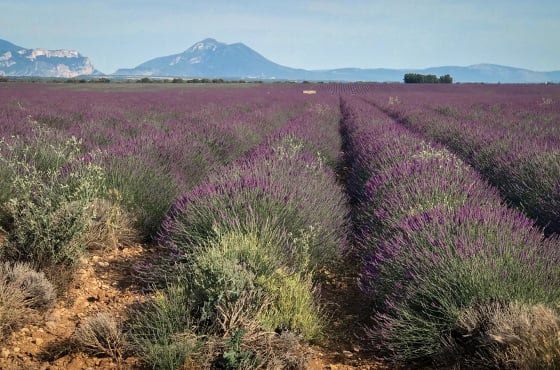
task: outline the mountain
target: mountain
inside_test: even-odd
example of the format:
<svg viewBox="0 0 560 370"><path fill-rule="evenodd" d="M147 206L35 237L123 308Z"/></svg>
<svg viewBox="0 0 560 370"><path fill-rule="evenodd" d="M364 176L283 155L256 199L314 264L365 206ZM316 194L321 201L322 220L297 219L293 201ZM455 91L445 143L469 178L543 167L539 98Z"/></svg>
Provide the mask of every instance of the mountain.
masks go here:
<svg viewBox="0 0 560 370"><path fill-rule="evenodd" d="M449 74L453 76L454 81L463 82L509 83L533 83L556 82L560 82L560 71L546 72L537 72L525 69L492 64L479 64L466 67L456 67L452 66L444 67L439 67L424 69L422 73L436 74L437 75Z"/></svg>
<svg viewBox="0 0 560 370"><path fill-rule="evenodd" d="M117 70L113 76L142 76L208 78L258 79L303 80L318 81L368 81L387 82L402 81L405 73L414 73L443 75L450 74L455 82L518 83L531 83L560 82L560 71L548 72L538 72L512 67L489 64L481 64L464 67L456 66L447 66L422 69L391 69L381 68L371 69L345 68L329 70L307 70L291 68L274 63L242 43L227 44L208 38L193 45L182 53L156 58L141 64L134 68Z"/></svg>
<svg viewBox="0 0 560 370"><path fill-rule="evenodd" d="M335 81L355 81L402 82L405 73L414 73L442 75L450 74L455 82L516 83L531 83L560 82L560 71L544 72L537 72L525 69L491 64L480 64L468 66L446 66L421 69L397 69L377 68L373 69L345 68L326 70L308 70L291 68L274 63L242 43L226 44L209 38L196 43L182 53L155 58L132 68L117 70L112 76L150 77L219 78L234 79ZM27 49L0 39L0 76L62 77L67 78L85 75L100 75L88 58L83 56L74 50Z"/></svg>
<svg viewBox="0 0 560 370"><path fill-rule="evenodd" d="M213 39L209 38L194 44L182 53L156 58L141 64L133 69L118 69L113 75L142 76L194 77L254 78L259 79L269 79L273 78L288 79L307 72L305 71L282 66L267 59L242 43L228 44L221 43Z"/></svg>
<svg viewBox="0 0 560 370"><path fill-rule="evenodd" d="M35 77L56 77L69 78L84 75L100 74L95 69L88 57L83 56L74 50L50 50L37 48L33 49L24 48L13 44L5 40L0 39L0 76Z"/></svg>

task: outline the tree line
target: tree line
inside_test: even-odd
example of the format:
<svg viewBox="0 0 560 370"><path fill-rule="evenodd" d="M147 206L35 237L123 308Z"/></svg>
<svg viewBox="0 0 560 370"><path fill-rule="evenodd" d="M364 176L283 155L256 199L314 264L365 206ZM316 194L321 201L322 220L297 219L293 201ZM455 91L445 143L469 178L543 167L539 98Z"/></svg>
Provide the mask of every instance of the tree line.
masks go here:
<svg viewBox="0 0 560 370"><path fill-rule="evenodd" d="M408 73L404 75L404 82L407 83L452 83L453 81L452 77L449 74L443 75L439 77L435 75L431 74Z"/></svg>

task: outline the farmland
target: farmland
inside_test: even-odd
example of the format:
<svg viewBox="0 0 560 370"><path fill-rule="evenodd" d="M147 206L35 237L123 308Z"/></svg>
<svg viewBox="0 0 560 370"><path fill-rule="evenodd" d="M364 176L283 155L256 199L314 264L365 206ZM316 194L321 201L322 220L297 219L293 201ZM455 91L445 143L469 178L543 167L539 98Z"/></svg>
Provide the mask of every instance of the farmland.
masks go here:
<svg viewBox="0 0 560 370"><path fill-rule="evenodd" d="M0 98L0 367L31 368L215 368L389 368L393 367L551 369L560 367L560 87L553 85L257 84L207 86L194 84L89 84L1 83Z"/></svg>

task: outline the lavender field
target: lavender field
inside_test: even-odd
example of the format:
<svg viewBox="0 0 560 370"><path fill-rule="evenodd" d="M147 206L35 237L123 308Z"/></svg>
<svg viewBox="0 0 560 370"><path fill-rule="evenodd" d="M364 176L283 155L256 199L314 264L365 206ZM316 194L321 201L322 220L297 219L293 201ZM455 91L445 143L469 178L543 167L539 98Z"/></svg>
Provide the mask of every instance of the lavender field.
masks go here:
<svg viewBox="0 0 560 370"><path fill-rule="evenodd" d="M110 364L127 368L303 369L340 364L357 368L428 367L433 368L556 369L560 364L560 87L553 85L248 84L222 86L151 84L74 85L31 83L1 83L0 94L0 346L18 346L14 334L32 325L39 327L74 287L73 278L91 255L117 253L127 246L138 245L145 255L124 267L132 276L137 301L118 316L92 310L78 320L59 356L107 358ZM55 363L58 357L28 355L29 364ZM3 365L25 360L8 348ZM328 360L317 360L313 347L329 353Z"/></svg>

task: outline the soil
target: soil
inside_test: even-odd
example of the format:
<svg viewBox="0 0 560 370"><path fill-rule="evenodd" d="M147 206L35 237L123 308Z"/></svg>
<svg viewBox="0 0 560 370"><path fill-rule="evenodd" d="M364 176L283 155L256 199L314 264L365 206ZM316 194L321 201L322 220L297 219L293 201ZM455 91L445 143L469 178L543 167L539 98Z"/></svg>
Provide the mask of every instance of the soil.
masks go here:
<svg viewBox="0 0 560 370"><path fill-rule="evenodd" d="M0 369L80 370L89 369L119 369L144 370L139 359L132 357L117 361L107 357L99 357L78 351L73 344L72 335L85 319L101 312L108 312L119 321L126 319L127 307L144 299L133 277L132 265L152 257L156 250L139 244L110 251L94 251L81 261L68 291L59 298L55 306L46 312L29 319L33 322L13 332L0 346ZM358 340L363 305L358 296L354 277L349 274L340 273L336 275L327 275L321 290L328 308L331 313L332 323L322 346L315 346L310 349L313 355L308 367L313 370L388 369L386 365L374 360L372 355L359 347Z"/></svg>

